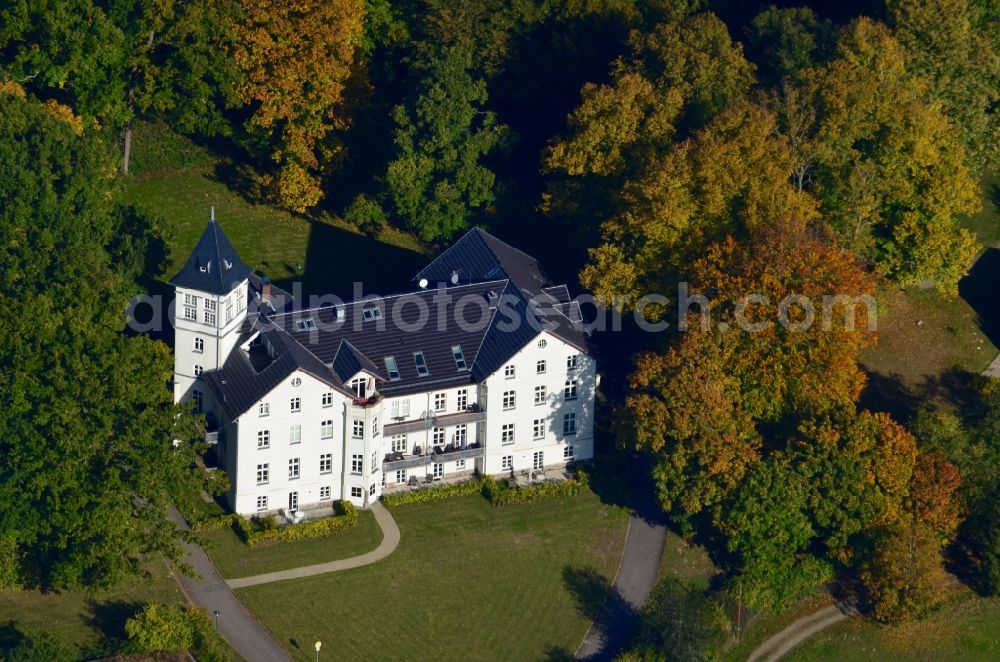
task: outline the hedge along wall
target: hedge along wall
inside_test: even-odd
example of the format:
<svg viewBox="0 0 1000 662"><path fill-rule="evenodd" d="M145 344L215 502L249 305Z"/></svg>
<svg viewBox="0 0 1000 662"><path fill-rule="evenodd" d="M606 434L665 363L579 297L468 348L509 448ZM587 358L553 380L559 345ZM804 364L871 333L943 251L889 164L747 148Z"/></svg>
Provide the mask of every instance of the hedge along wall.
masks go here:
<svg viewBox="0 0 1000 662"><path fill-rule="evenodd" d="M252 547L263 544L329 536L336 532L351 529L357 525L359 517L355 505L345 501L337 501L332 505L336 513L333 517L305 521L297 524L291 524L281 528L266 528L238 515L233 515L231 521L235 532L247 545Z"/></svg>
<svg viewBox="0 0 1000 662"><path fill-rule="evenodd" d="M579 494L585 490L589 484L589 477L583 469L578 469L574 478L569 480L539 483L532 486L509 488L505 480L498 481L489 476L461 483L405 491L382 496L383 504L388 507L396 507L408 504L427 502L454 497L480 494L495 506L532 502L552 498L571 496Z"/></svg>

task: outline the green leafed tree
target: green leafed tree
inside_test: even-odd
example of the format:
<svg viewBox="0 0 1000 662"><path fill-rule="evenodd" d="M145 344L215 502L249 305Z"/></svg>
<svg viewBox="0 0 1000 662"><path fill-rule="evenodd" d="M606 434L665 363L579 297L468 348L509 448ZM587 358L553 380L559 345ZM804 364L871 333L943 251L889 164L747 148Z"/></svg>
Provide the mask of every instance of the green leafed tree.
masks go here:
<svg viewBox="0 0 1000 662"><path fill-rule="evenodd" d="M106 145L49 105L40 105L8 85L0 100L0 234L0 395L5 403L0 414L0 539L17 560L18 583L59 587L104 586L140 571L145 554L180 555L175 529L165 515L173 490L191 489L202 474L189 470L196 457L192 445L173 446L170 439L194 436L194 418L175 407L166 385L173 369L169 347L146 337L125 335L125 312L129 297L137 291L136 279L154 253L151 227L146 219L116 205L114 191L115 158Z"/></svg>
<svg viewBox="0 0 1000 662"><path fill-rule="evenodd" d="M932 96L940 101L947 116L959 129L967 152L977 167L995 170L1000 164L1000 116L996 112L1000 99L1000 56L990 38L989 27L977 25L976 12L967 0L890 0L887 4L890 22L898 39L906 50L909 70L928 77ZM994 14L992 21L996 22L999 18Z"/></svg>
<svg viewBox="0 0 1000 662"><path fill-rule="evenodd" d="M469 52L458 49L450 49L429 62L417 88L420 92L408 103L394 110L396 157L387 167L384 179L385 198L391 211L424 240L447 239L469 226L473 218L483 215L494 200L495 175L481 161L502 143L506 131L492 112L484 110L487 97L485 82L473 76Z"/></svg>

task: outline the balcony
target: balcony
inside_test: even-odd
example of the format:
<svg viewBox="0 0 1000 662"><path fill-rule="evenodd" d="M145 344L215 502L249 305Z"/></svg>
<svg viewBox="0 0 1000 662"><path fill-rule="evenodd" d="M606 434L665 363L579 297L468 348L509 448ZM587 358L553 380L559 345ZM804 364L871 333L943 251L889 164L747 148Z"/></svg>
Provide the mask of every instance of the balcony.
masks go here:
<svg viewBox="0 0 1000 662"><path fill-rule="evenodd" d="M484 447L477 443L458 446L450 444L443 447L440 446L434 447L432 454L433 462L438 463L479 457L484 454Z"/></svg>
<svg viewBox="0 0 1000 662"><path fill-rule="evenodd" d="M205 443L212 445L217 445L220 441L224 441L225 437L225 432L221 429L211 431L206 431L204 437Z"/></svg>
<svg viewBox="0 0 1000 662"><path fill-rule="evenodd" d="M432 461L431 455L406 455L396 452L386 454L383 464L383 471L394 471L402 469L407 469L429 465Z"/></svg>
<svg viewBox="0 0 1000 662"><path fill-rule="evenodd" d="M457 413L441 415L430 414L425 418L409 421L388 424L384 426L383 434L388 435L403 434L423 431L435 427L446 427L461 424L474 423L485 420L487 416L485 411L481 411L478 404L473 404L468 410Z"/></svg>
<svg viewBox="0 0 1000 662"><path fill-rule="evenodd" d="M377 403L381 398L380 394L376 393L371 395L363 398L352 398L352 405L361 407L365 407L373 405Z"/></svg>

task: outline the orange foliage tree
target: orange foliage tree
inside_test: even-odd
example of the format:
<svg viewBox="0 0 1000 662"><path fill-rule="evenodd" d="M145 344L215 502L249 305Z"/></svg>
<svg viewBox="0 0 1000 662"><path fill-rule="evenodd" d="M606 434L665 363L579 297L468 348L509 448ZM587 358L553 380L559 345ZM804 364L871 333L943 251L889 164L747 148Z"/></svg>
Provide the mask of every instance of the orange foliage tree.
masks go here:
<svg viewBox="0 0 1000 662"><path fill-rule="evenodd" d="M349 117L344 106L344 96L355 69L356 55L362 39L364 0L241 0L243 16L238 22L234 58L242 73L237 90L243 102L254 109L247 123L248 131L271 144L276 173L262 179L276 203L299 212L317 204L321 196L320 175L338 154L341 146L327 139L332 131L346 129Z"/></svg>

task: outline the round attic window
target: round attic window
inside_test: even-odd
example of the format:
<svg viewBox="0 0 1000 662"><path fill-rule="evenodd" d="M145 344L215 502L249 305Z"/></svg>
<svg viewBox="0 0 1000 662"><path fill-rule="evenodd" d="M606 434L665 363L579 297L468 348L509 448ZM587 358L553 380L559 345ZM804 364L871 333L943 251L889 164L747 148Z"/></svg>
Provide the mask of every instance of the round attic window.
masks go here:
<svg viewBox="0 0 1000 662"><path fill-rule="evenodd" d="M536 345L540 348L545 348L547 345L547 341L544 339L540 339Z"/></svg>
<svg viewBox="0 0 1000 662"><path fill-rule="evenodd" d="M301 378L297 377L296 377L291 380L291 386L296 387L300 386L302 382Z"/></svg>

